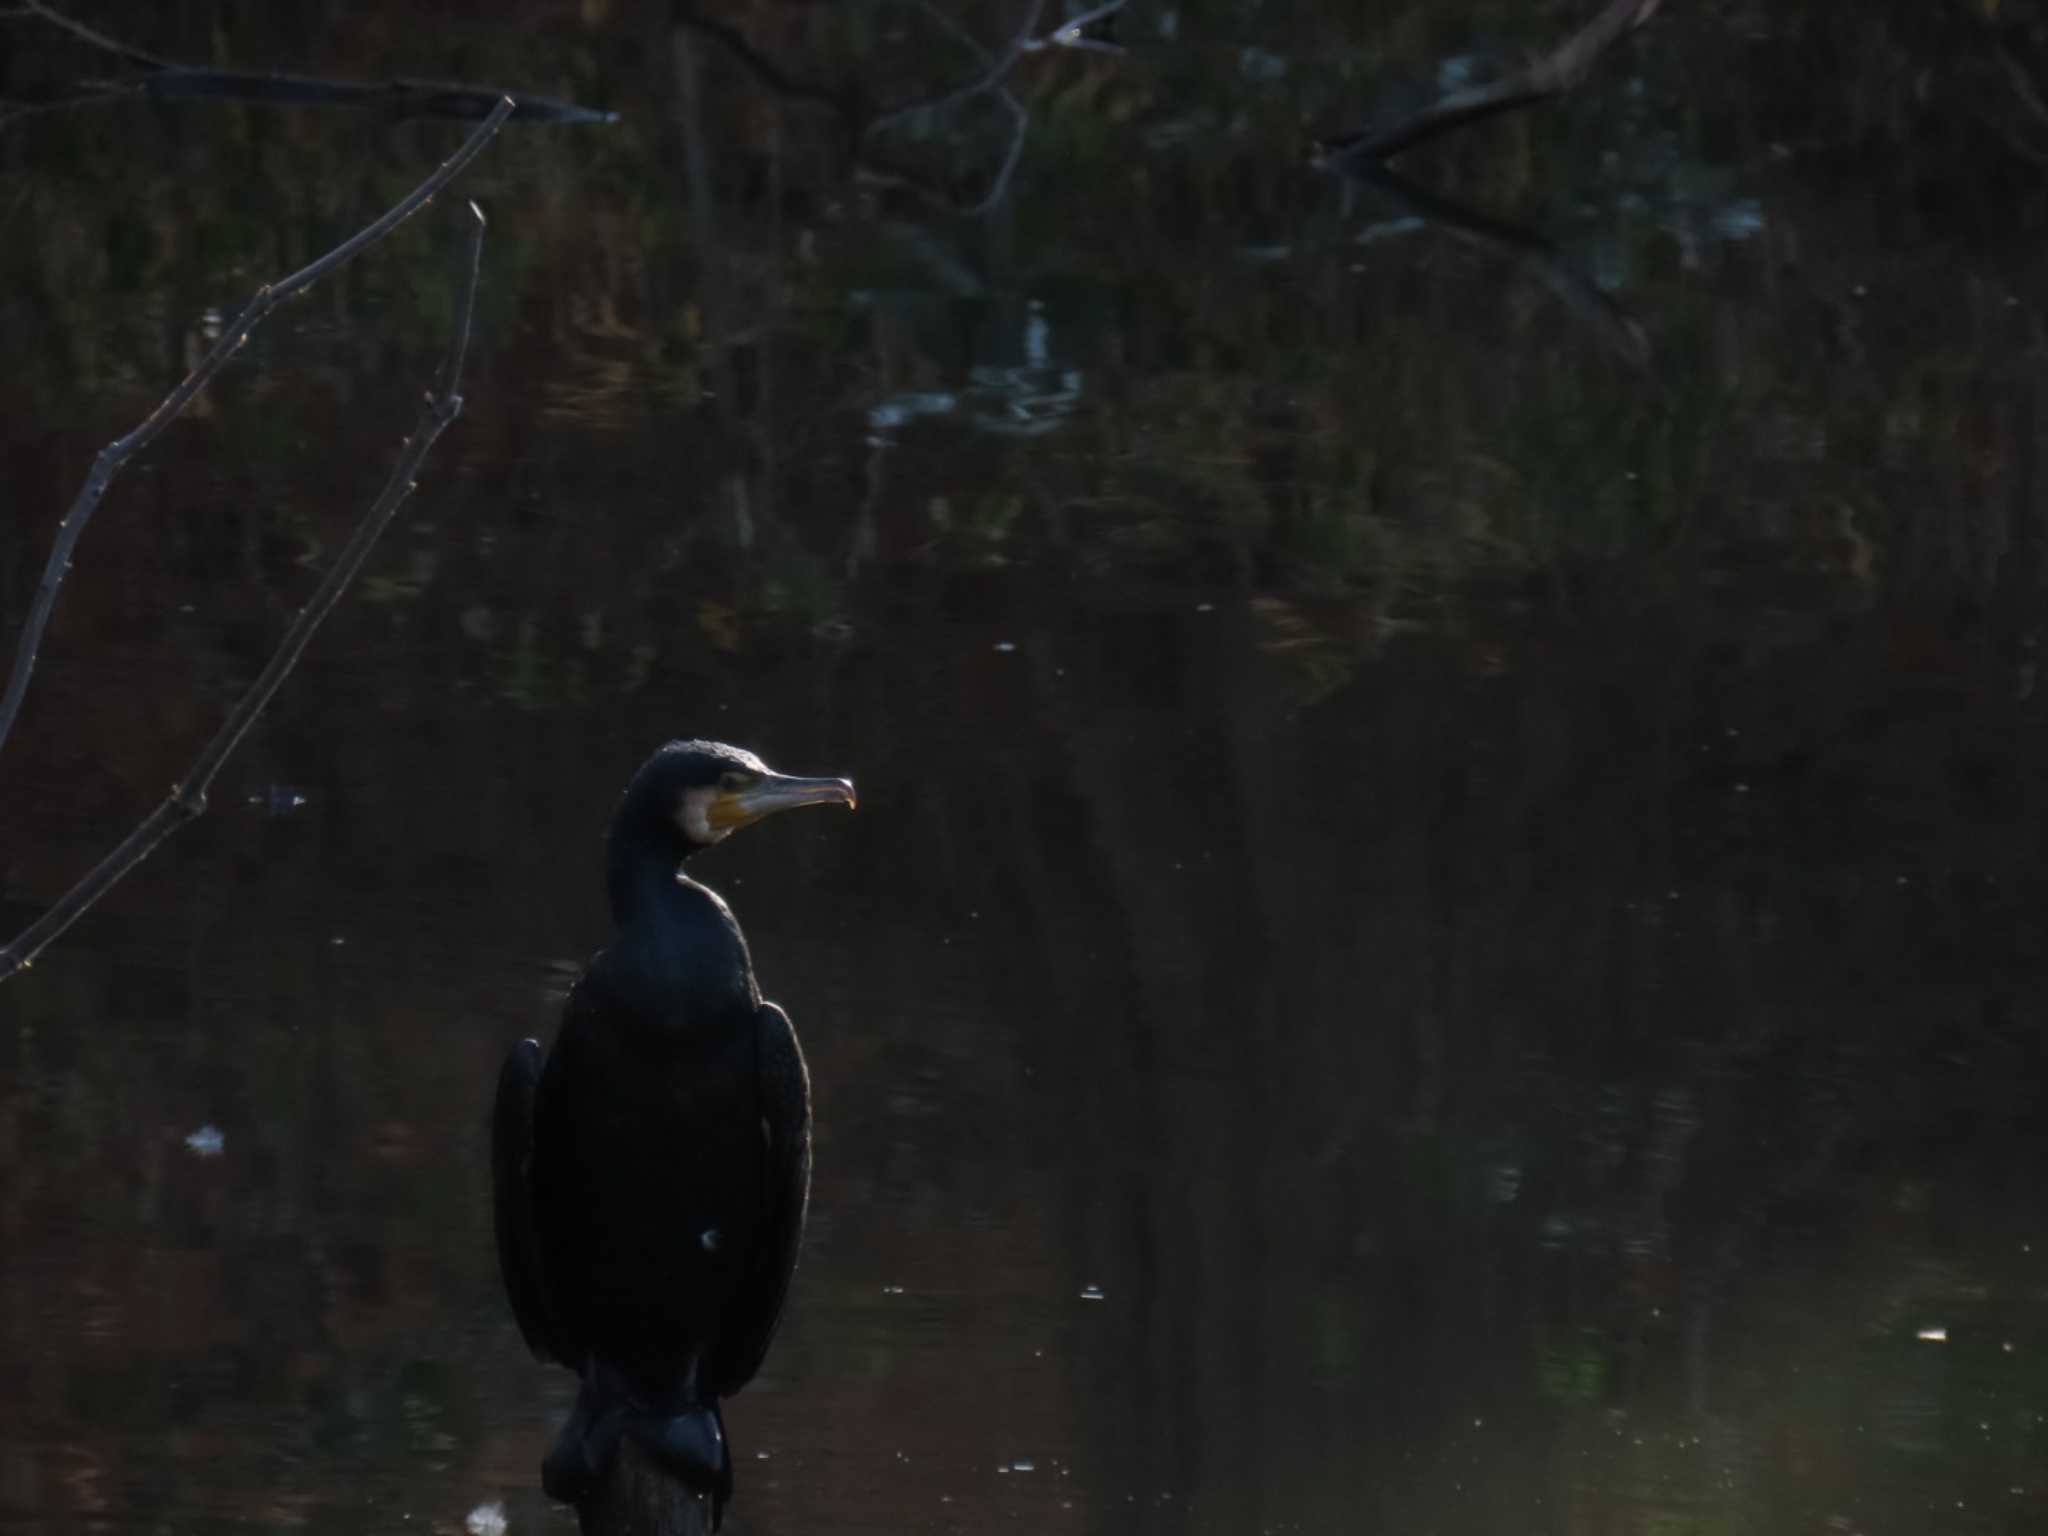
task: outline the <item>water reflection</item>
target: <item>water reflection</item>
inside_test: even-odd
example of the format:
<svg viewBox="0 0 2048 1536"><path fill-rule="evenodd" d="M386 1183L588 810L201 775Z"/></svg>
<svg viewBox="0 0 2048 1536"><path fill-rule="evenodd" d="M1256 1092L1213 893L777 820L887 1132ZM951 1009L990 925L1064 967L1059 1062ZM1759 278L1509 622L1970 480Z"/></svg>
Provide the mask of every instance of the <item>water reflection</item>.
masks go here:
<svg viewBox="0 0 2048 1536"><path fill-rule="evenodd" d="M477 185L495 216L470 411L365 585L231 767L213 811L0 999L1 1510L20 1527L433 1524L545 1524L533 1476L567 1384L536 1388L492 1275L481 1115L503 1044L549 1019L559 972L600 940L596 839L615 787L655 741L696 730L855 773L861 817L721 858L715 872L810 1048L819 1106L815 1232L768 1375L730 1406L754 1528L983 1530L1012 1519L1116 1530L2032 1530L2041 1524L2043 949L2039 284L2024 105L1997 60L2041 57L2026 20L1973 17L1937 39L1919 8L1660 16L1603 91L1433 147L1410 171L1431 190L1546 236L1655 337L1661 401L1528 276L1436 236L1356 243L1387 211L1301 164L1301 124L1356 121L1361 89L1554 40L1557 17L1482 7L1300 14L1296 36L1189 9L1122 20L1123 55L1025 56L1012 79L1032 123L1007 201L965 224L848 166L836 121L702 61L694 171L667 24L621 6L447 25L445 69L623 110L601 135L508 138ZM395 438L447 310L441 232L424 225L312 300L138 471L87 544L2 778L0 907L28 915L172 779L267 652L376 478L337 445ZM176 365L184 334L446 150L430 126L115 108L5 129L0 440L22 536L0 541L0 604L16 623L41 555L38 517ZM890 43L887 13L838 4L755 8L739 18L792 79L870 81L885 102L945 89L952 64ZM376 77L422 34L311 4L221 22L238 57ZM1248 82L1246 47L1289 66Z"/></svg>

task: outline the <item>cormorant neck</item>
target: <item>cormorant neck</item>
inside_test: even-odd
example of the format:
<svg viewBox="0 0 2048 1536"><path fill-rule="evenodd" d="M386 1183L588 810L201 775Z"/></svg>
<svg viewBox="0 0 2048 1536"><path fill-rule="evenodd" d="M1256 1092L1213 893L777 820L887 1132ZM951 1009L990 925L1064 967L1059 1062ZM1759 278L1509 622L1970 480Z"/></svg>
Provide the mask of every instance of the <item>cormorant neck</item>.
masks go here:
<svg viewBox="0 0 2048 1536"><path fill-rule="evenodd" d="M614 833L607 848L607 887L614 924L623 933L637 918L669 910L677 898L681 881L681 862L675 849Z"/></svg>
<svg viewBox="0 0 2048 1536"><path fill-rule="evenodd" d="M601 962L613 983L642 996L652 1010L667 1014L679 1005L687 1014L758 1002L746 943L725 904L712 890L683 876L675 849L650 841L615 836L608 851L608 892L618 935Z"/></svg>

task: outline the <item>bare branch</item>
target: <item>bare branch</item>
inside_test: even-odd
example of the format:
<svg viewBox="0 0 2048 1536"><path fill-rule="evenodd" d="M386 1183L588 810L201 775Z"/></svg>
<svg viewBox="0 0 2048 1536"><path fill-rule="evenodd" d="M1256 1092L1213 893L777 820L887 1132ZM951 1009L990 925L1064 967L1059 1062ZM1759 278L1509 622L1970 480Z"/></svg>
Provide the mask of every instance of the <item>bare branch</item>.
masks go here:
<svg viewBox="0 0 2048 1536"><path fill-rule="evenodd" d="M298 661L308 643L360 569L369 552L415 484L417 474L436 440L461 412L460 380L470 330L485 221L474 202L469 205L475 221L457 324L435 391L425 394L416 426L404 444L389 479L280 643L275 654L183 778L139 826L52 907L0 953L0 981L28 967L36 956L172 833L204 812L212 780Z"/></svg>
<svg viewBox="0 0 2048 1536"><path fill-rule="evenodd" d="M79 539L113 479L126 462L164 429L246 342L252 329L285 299L306 288L382 238L414 214L476 157L515 109L511 98L504 98L456 152L410 194L373 223L321 257L277 283L261 287L201 361L136 429L101 451L75 501L61 523L26 621L6 693L0 700L0 748L4 746L18 716L46 626Z"/></svg>
<svg viewBox="0 0 2048 1536"><path fill-rule="evenodd" d="M1652 18L1662 0L1613 0L1600 15L1558 47L1511 76L1487 86L1451 93L1386 131L1324 141L1325 162L1341 169L1341 162L1381 160L1460 127L1561 94L1582 84L1602 56L1616 43Z"/></svg>

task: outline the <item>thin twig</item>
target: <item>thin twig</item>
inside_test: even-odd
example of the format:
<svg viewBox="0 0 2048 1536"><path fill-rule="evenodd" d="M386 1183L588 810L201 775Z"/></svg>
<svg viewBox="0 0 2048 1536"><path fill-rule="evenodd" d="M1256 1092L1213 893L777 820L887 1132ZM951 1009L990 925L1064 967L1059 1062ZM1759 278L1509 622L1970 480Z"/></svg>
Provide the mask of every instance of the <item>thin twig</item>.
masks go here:
<svg viewBox="0 0 2048 1536"><path fill-rule="evenodd" d="M202 360L139 427L101 451L77 497L61 523L24 628L5 698L0 700L0 748L4 748L20 710L35 663L40 641L71 561L73 549L115 475L134 454L153 440L246 342L250 331L279 304L339 267L413 215L476 156L515 109L509 96L474 130L464 144L421 185L373 223L310 264L277 283L261 287Z"/></svg>
<svg viewBox="0 0 2048 1536"><path fill-rule="evenodd" d="M141 77L139 90L152 101L234 101L279 106L370 108L391 116L476 120L488 115L502 97L514 100L513 121L558 124L606 123L616 121L618 113L500 88L404 79L368 82L178 66Z"/></svg>
<svg viewBox="0 0 2048 1536"><path fill-rule="evenodd" d="M139 826L53 906L0 953L0 981L28 967L36 956L177 829L204 813L212 780L298 661L311 638L355 576L377 540L411 490L429 450L462 410L460 383L471 326L485 220L474 201L469 206L475 222L457 323L435 390L424 395L420 416L383 488L284 637L273 657L183 778Z"/></svg>
<svg viewBox="0 0 2048 1536"><path fill-rule="evenodd" d="M1599 16L1554 49L1508 77L1487 86L1450 93L1386 131L1349 135L1323 143L1325 162L1341 170L1341 162L1380 161L1443 133L1570 91L1585 80L1601 57L1615 44L1651 19L1662 0L1613 0Z"/></svg>
<svg viewBox="0 0 2048 1536"><path fill-rule="evenodd" d="M26 0L20 10L11 14L15 16L33 16L69 33L88 44L150 69L166 69L174 67L170 62L148 52L111 38L55 10L40 0Z"/></svg>

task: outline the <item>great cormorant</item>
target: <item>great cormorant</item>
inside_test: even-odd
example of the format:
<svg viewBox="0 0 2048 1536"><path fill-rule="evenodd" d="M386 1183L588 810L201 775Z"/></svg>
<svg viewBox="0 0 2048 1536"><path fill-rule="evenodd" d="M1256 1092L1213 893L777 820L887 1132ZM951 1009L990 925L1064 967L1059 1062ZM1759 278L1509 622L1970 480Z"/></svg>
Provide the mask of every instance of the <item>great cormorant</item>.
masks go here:
<svg viewBox="0 0 2048 1536"><path fill-rule="evenodd" d="M719 743L678 740L659 749L631 779L610 825L606 871L616 939L594 957L572 991L544 1066L538 1041L521 1040L501 1071L493 1121L495 1219L502 1276L522 1333L538 1359L560 1361L581 1379L576 1406L542 1467L549 1495L576 1504L592 1494L623 1434L632 1435L659 1463L711 1495L714 1530L732 1485L719 1402L753 1378L778 1322L802 1237L810 1166L810 1102L806 1066L786 1014L761 996L738 922L717 894L680 873L682 860L772 812L795 806L856 802L848 780L781 776L751 753Z"/></svg>

